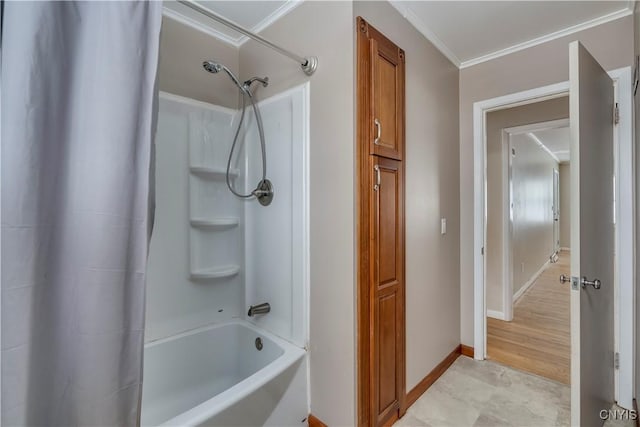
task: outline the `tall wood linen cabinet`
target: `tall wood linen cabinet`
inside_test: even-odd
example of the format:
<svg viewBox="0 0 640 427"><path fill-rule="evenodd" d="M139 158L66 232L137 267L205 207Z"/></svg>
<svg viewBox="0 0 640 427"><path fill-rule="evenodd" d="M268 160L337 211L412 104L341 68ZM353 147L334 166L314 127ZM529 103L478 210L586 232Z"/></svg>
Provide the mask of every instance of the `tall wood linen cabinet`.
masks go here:
<svg viewBox="0 0 640 427"><path fill-rule="evenodd" d="M357 181L358 223L358 423L362 426L388 425L406 412L405 360L405 261L404 178L405 128L405 52L359 16L356 23L357 39L357 133L356 144L358 177Z"/></svg>

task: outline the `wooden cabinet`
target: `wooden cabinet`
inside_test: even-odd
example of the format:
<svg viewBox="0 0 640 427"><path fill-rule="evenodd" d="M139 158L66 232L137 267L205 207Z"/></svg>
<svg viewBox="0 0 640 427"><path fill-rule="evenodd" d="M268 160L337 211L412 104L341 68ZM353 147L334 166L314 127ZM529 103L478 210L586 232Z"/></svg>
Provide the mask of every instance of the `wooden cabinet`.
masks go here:
<svg viewBox="0 0 640 427"><path fill-rule="evenodd" d="M404 330L404 276L404 223L402 162L375 156L370 156L373 164L375 187L371 200L372 204L370 224L371 228L371 264L372 269L370 293L371 299L371 313L373 331L372 344L373 378L377 380L377 385L374 389L373 413L377 414L379 424L390 418L390 412L397 412L403 392L404 360L403 338Z"/></svg>
<svg viewBox="0 0 640 427"><path fill-rule="evenodd" d="M405 378L405 277L404 174L404 52L362 19L358 18L358 87L357 96L358 136L356 142L358 162L358 408L358 421L361 426L386 425L404 414L406 397Z"/></svg>
<svg viewBox="0 0 640 427"><path fill-rule="evenodd" d="M404 52L383 36L377 37L369 38L370 50L371 112L370 120L374 136L371 140L371 154L401 160L403 156L404 122Z"/></svg>

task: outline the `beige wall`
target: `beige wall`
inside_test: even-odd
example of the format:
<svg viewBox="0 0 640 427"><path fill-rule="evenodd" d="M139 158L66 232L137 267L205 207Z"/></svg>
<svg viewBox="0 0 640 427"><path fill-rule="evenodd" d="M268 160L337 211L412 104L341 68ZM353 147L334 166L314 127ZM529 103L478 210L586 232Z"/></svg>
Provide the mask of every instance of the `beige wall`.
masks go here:
<svg viewBox="0 0 640 427"><path fill-rule="evenodd" d="M461 339L463 344L473 345L473 155L473 103L479 101L568 80L568 44L574 40L580 40L607 70L631 65L633 58L633 18L629 16L527 49L470 67L462 69L460 73L460 204L461 216L460 220L461 248L460 256L461 268L460 280L461 288Z"/></svg>
<svg viewBox="0 0 640 427"><path fill-rule="evenodd" d="M570 213L571 209L570 200L570 163L561 163L559 169L560 191L560 217L559 221L560 233L560 248L570 248Z"/></svg>
<svg viewBox="0 0 640 427"><path fill-rule="evenodd" d="M553 202L553 176L554 170L558 170L558 163L528 135L520 134L511 136L511 144L516 153L512 158L513 225L512 236L512 255L513 293L515 294L532 278L549 259L555 248L553 236L554 223L552 210Z"/></svg>
<svg viewBox="0 0 640 427"><path fill-rule="evenodd" d="M459 205L458 84L459 70L417 31L387 2L354 2L354 18L359 15L405 50L406 56L406 248L407 392L423 378L459 344ZM440 235L440 218L447 218L447 234Z"/></svg>
<svg viewBox="0 0 640 427"><path fill-rule="evenodd" d="M458 70L411 26L386 2L306 2L263 32L266 37L295 51L319 57L319 70L309 79L302 74L296 64L253 42L246 43L240 49L240 67L243 78L253 75L269 75L271 84L260 96L278 92L306 80L311 82L311 328L310 335L311 412L330 425L353 425L355 421L355 303L355 268L354 129L355 17L361 15L403 48L407 57L407 149L406 178L407 206L407 387L411 388L419 381L459 343L459 235ZM448 219L448 233L440 236L440 217Z"/></svg>
<svg viewBox="0 0 640 427"><path fill-rule="evenodd" d="M182 96L227 107L238 108L239 92L230 79L224 74L212 74L205 71L202 66L203 59L213 59L222 63L235 73L238 72L239 53L238 49L213 37L166 17L163 17L161 36L159 72L158 81L160 90Z"/></svg>
<svg viewBox="0 0 640 427"><path fill-rule="evenodd" d="M569 112L568 96L516 107L500 110L487 114L486 124L487 128L487 244L486 250L487 279L487 309L502 313L504 312L502 290L504 285L503 274L504 255L503 244L503 224L504 218L503 195L503 174L504 164L502 136L503 129L512 127L568 118Z"/></svg>
<svg viewBox="0 0 640 427"><path fill-rule="evenodd" d="M310 1L302 4L261 33L270 40L302 55L316 55L319 59L319 68L311 78L304 75L296 63L252 41L245 43L240 50L240 66L242 78L258 75L270 77L270 87L257 91L258 99L310 80L310 137L310 255L311 259L310 310L310 373L311 412L330 426L353 425L355 421L355 331L354 242L355 238L354 173L354 94L353 5L348 2L322 2Z"/></svg>

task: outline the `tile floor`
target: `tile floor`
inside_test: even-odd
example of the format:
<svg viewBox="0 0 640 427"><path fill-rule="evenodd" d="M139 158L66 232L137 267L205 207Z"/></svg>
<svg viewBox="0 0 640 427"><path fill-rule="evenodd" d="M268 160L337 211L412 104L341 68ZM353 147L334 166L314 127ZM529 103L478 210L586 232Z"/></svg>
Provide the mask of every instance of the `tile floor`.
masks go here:
<svg viewBox="0 0 640 427"><path fill-rule="evenodd" d="M454 363L408 410L404 417L394 424L395 427L444 427L485 426L490 427L513 426L526 427L570 426L570 389L567 385L513 369L491 361L476 361L467 357L459 357ZM603 427L635 427L635 421L616 421L608 420Z"/></svg>
<svg viewBox="0 0 640 427"><path fill-rule="evenodd" d="M459 357L454 363L408 410L405 416L393 425L399 427L414 427L427 426L438 427L489 426L493 427L508 426L570 426L570 390L569 386L534 375L515 370L491 361L476 361L467 357ZM635 426L635 421L615 422L608 421L604 427L618 427Z"/></svg>

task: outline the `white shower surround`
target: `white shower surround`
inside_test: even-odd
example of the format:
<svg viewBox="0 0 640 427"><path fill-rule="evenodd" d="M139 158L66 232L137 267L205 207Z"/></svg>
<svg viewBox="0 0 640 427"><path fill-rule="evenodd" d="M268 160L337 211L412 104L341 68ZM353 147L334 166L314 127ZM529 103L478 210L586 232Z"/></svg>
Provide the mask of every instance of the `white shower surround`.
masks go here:
<svg viewBox="0 0 640 427"><path fill-rule="evenodd" d="M218 324L243 320L257 325L256 331L282 338L300 349L308 348L309 242L308 152L309 140L309 84L307 83L258 102L264 123L267 151L267 176L274 184L275 196L271 206L263 207L254 200L240 200L227 190L223 172L240 112L161 92L157 144L157 223L150 256L147 313L147 347L152 348L162 342L166 345L180 336ZM244 387L254 381L242 382L245 386L234 386L223 400L234 401L247 397L247 405L275 405L272 414L281 414L262 421L275 426L291 413L309 413L308 365L305 351L302 362L289 369L283 363L293 364L297 358L280 358L261 369L261 378L272 378L267 387L257 389ZM250 105L248 105L237 158L232 167L238 174L234 182L238 190L250 192L261 177L259 142ZM269 402L269 396L258 397L271 389L283 387L284 380L291 388L279 402ZM248 318L247 307L263 302L271 303L271 313ZM216 267L229 269L225 277L207 279L196 275ZM295 373L293 381L290 374L280 375L283 369ZM240 401L234 405L235 410L243 407Z"/></svg>
<svg viewBox="0 0 640 427"><path fill-rule="evenodd" d="M308 308L309 255L308 228L308 143L309 137L308 122L308 82L259 102L262 117L267 149L267 177L274 184L274 198L271 205L264 207L253 200L245 202L245 260L251 260L245 267L245 300L249 306L269 301L272 312L265 316L246 317L248 320L302 347L307 346L308 328L307 316ZM246 193L250 192L261 178L261 160L258 135L253 117L247 113L246 164L243 168Z"/></svg>
<svg viewBox="0 0 640 427"><path fill-rule="evenodd" d="M205 166L221 169L225 166L233 129L234 110L162 92L159 101L158 126L156 136L155 188L156 196L155 224L150 244L147 284L145 342L166 338L185 331L243 316L245 311L242 261L244 250L243 223L244 205L227 190L223 179L214 184L207 178L190 172L191 167ZM195 271L211 266L212 262L204 263L205 255L200 247L209 244L208 256L216 260L218 265L231 263L230 243L235 246L233 262L240 263L239 274L209 282L190 280ZM218 218L237 217L240 223L234 230L210 231L191 226L191 220ZM213 237L223 240L215 247L207 241ZM198 141L210 141L208 148Z"/></svg>

